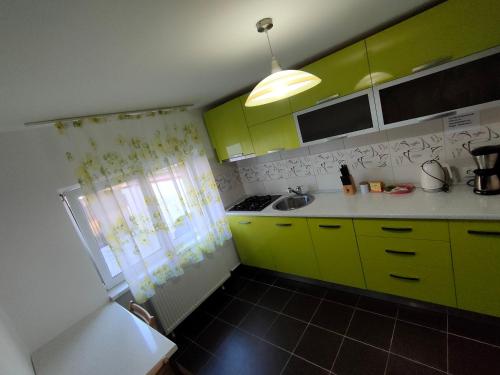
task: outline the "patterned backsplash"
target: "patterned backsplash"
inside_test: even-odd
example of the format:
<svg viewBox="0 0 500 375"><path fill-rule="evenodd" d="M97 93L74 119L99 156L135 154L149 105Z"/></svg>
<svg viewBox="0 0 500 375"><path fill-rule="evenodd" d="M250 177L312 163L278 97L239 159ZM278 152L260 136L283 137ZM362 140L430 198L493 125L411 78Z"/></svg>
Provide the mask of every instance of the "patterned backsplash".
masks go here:
<svg viewBox="0 0 500 375"><path fill-rule="evenodd" d="M480 126L460 129L453 131L445 130L443 120L435 120L424 123L361 136L336 140L322 144L245 160L237 162L239 174L246 194L284 193L288 186L303 185L306 189L314 191L332 191L341 189L338 169L341 164L347 164L357 184L364 180L381 180L387 183L409 182L419 185L420 165L427 160L434 159L447 163L454 167L456 184L466 182L462 175L465 168L474 168L474 163L467 150L484 144L500 144L500 107L480 112ZM227 183L221 181L221 186Z"/></svg>

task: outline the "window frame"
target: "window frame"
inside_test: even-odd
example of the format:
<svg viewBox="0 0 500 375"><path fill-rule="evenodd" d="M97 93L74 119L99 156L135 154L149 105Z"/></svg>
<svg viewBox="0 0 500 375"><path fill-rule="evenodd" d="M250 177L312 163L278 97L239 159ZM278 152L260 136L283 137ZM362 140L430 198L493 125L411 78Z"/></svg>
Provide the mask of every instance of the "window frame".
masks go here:
<svg viewBox="0 0 500 375"><path fill-rule="evenodd" d="M123 271L113 277L109 269L96 239L91 230L84 212L83 209L76 200L76 193L81 190L81 186L78 184L65 188L59 190L59 195L74 227L101 280L108 291L125 282ZM80 217L85 220L79 220L78 217Z"/></svg>

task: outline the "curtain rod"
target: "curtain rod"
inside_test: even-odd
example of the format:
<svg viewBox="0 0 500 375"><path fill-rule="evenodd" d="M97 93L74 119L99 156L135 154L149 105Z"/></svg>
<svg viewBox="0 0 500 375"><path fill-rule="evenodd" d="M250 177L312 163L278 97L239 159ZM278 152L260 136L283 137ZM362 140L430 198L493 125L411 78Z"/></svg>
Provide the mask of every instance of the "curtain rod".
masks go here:
<svg viewBox="0 0 500 375"><path fill-rule="evenodd" d="M24 123L25 126L37 126L50 125L54 124L58 122L67 122L79 120L86 118L106 117L110 116L125 115L134 116L153 112L168 111L175 110L186 109L193 106L191 103L186 105L182 105L176 106L155 108L149 109L144 109L131 111L108 113L98 114L79 116L38 121Z"/></svg>

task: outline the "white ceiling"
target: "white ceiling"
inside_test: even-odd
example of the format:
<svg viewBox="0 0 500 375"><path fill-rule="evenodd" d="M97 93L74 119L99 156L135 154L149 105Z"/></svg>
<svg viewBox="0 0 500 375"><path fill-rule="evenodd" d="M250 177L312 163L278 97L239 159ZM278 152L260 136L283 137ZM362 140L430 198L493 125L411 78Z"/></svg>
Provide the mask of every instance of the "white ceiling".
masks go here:
<svg viewBox="0 0 500 375"><path fill-rule="evenodd" d="M24 122L61 117L184 104L204 106L252 85L268 74L270 61L265 37L255 31L255 21L268 15L274 18L275 28L269 33L276 54L283 67L294 66L432 2L428 0L154 0L0 0L0 130L21 129Z"/></svg>

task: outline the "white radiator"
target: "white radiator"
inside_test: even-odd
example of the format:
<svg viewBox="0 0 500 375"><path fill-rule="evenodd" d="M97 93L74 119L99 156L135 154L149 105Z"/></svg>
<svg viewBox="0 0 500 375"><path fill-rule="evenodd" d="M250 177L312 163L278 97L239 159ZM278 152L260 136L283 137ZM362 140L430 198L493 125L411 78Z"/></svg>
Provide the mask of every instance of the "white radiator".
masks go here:
<svg viewBox="0 0 500 375"><path fill-rule="evenodd" d="M157 288L155 296L151 299L157 315L166 333L170 333L175 327L197 307L214 291L229 278L231 270L239 263L232 240L228 240L224 245L213 254L209 255L200 263L186 267L185 272L182 276L173 280L158 288Z"/></svg>

